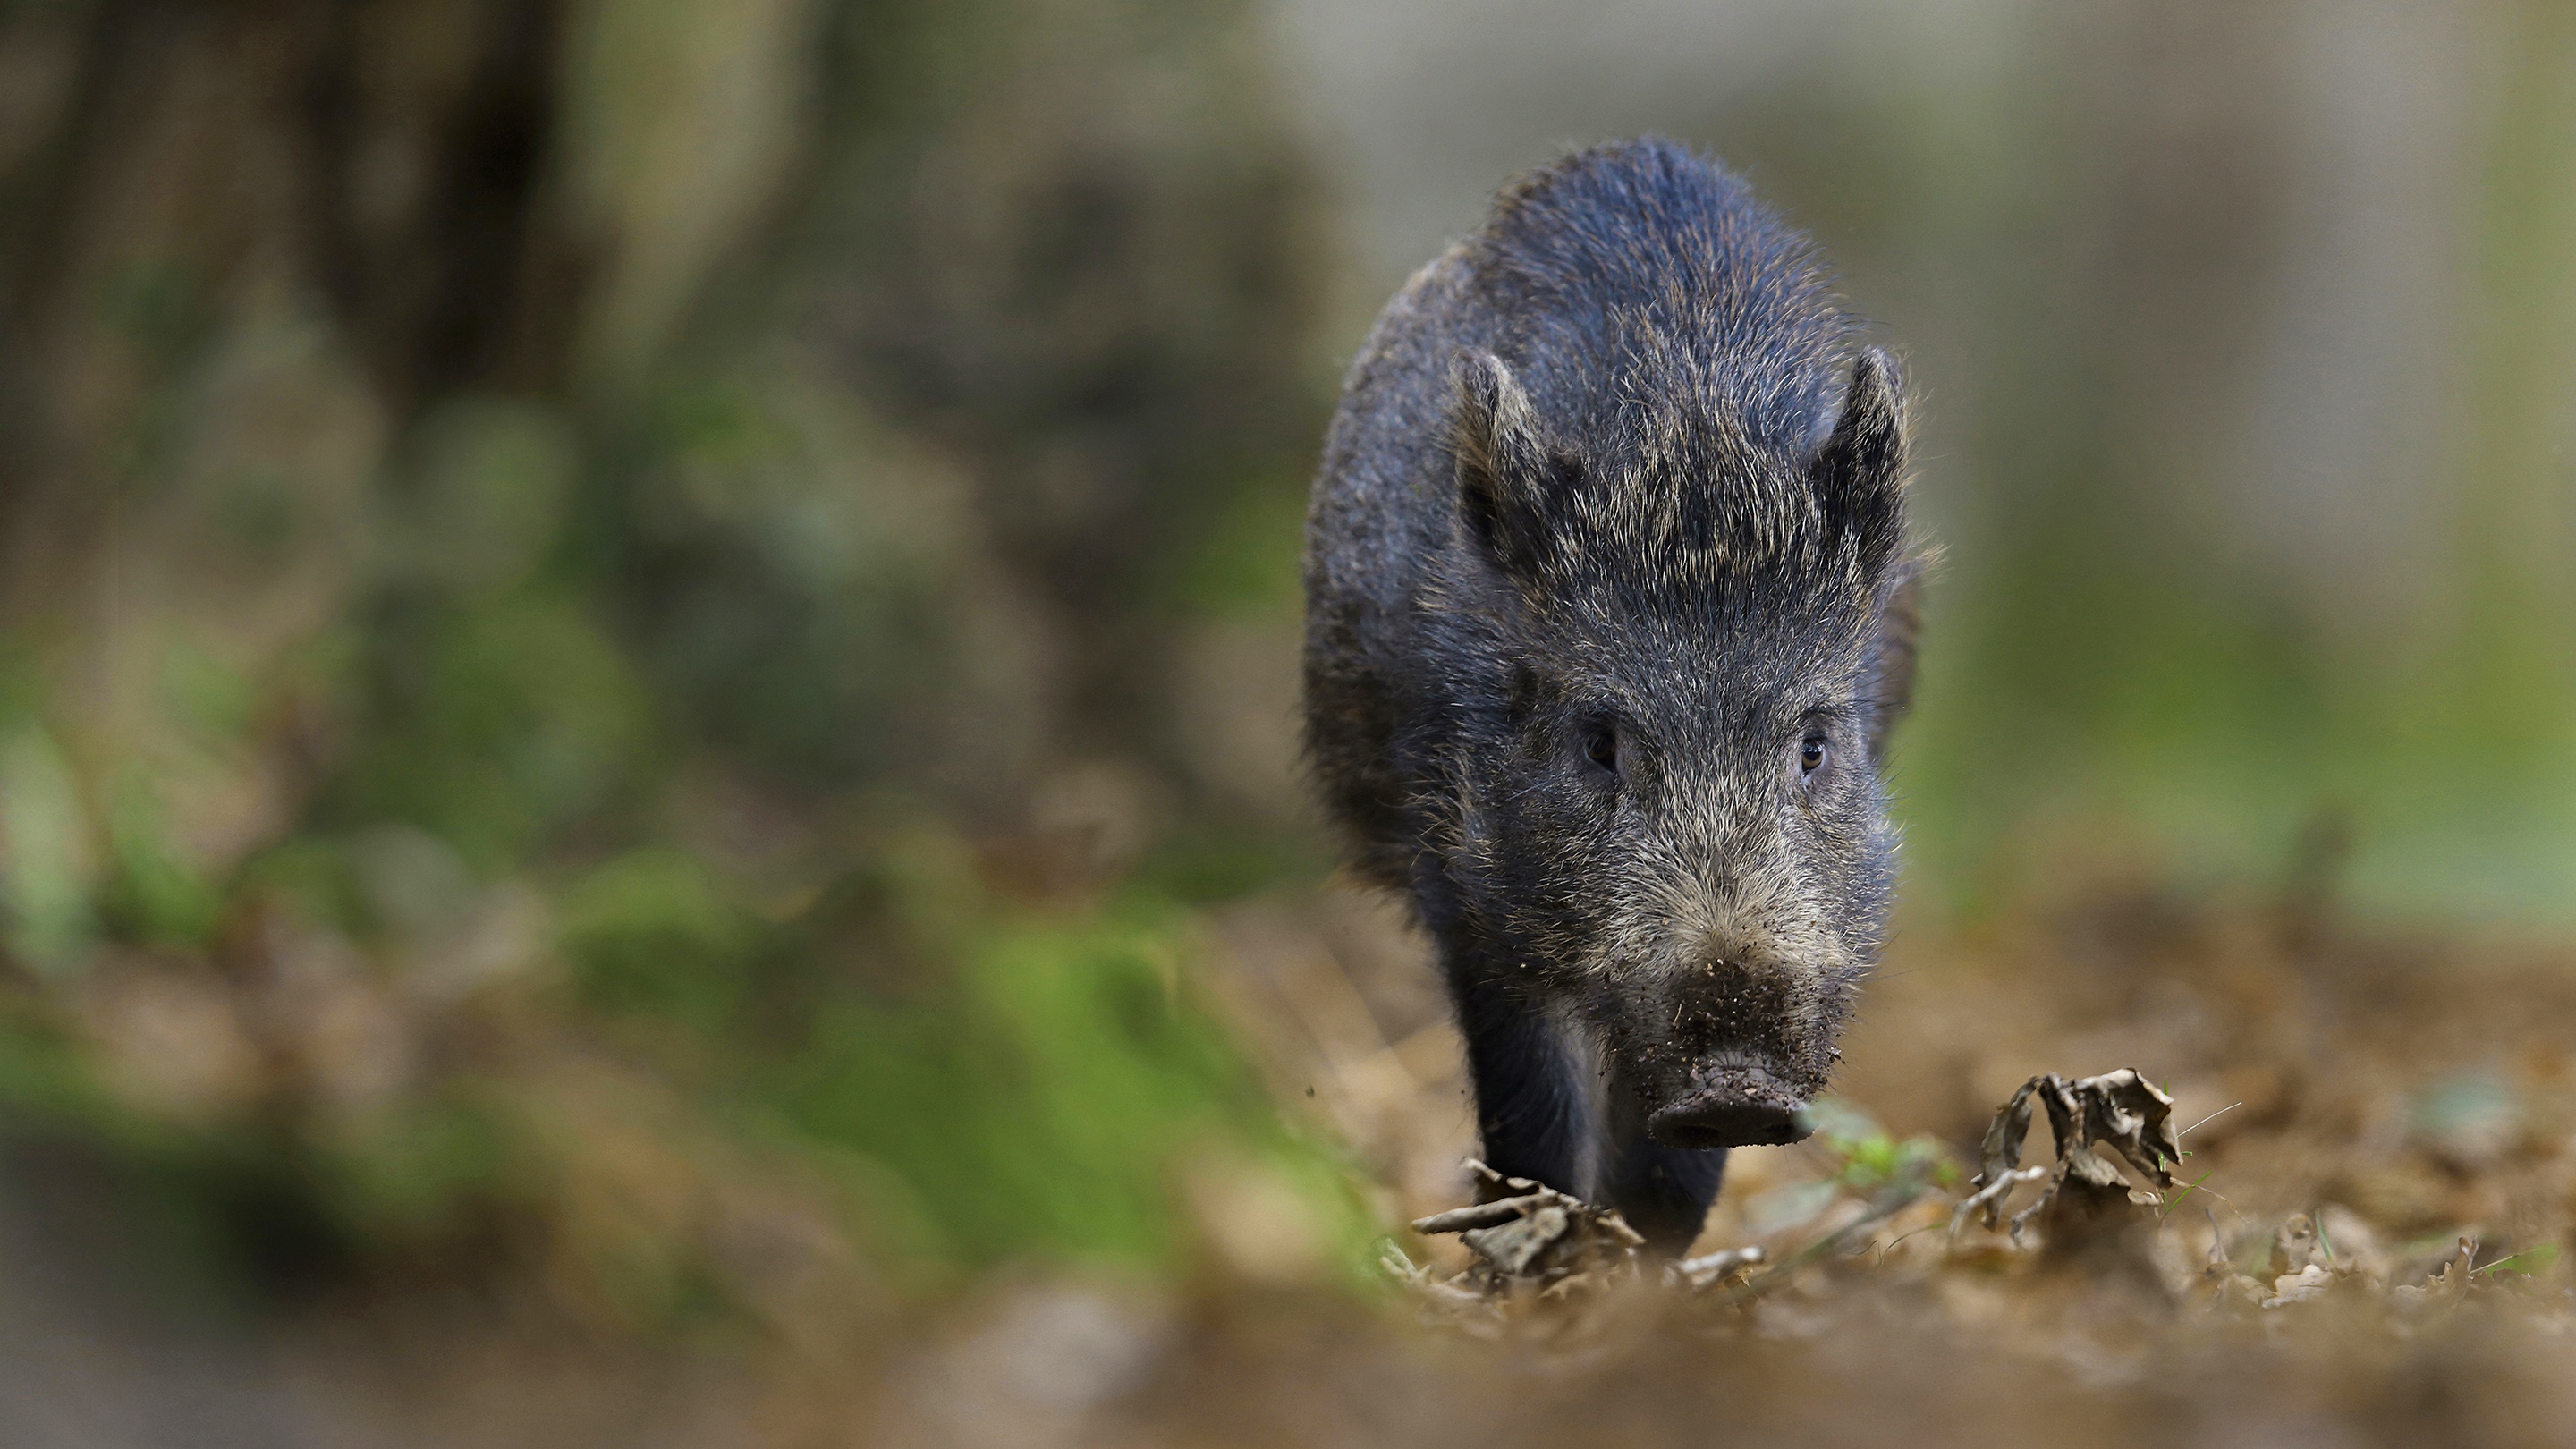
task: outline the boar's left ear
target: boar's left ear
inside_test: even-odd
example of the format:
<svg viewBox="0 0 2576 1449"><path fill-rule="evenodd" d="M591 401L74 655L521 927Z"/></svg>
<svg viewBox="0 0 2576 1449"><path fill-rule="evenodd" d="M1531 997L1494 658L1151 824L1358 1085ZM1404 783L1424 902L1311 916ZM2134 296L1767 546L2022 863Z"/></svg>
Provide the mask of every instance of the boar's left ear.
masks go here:
<svg viewBox="0 0 2576 1449"><path fill-rule="evenodd" d="M1867 575L1878 578L1895 560L1902 546L1905 445L1903 411L1894 369L1884 354L1872 348L1857 359L1836 425L1810 465L1810 480L1829 525L1856 538Z"/></svg>
<svg viewBox="0 0 2576 1449"><path fill-rule="evenodd" d="M1869 751L1872 761L1884 760L1886 741L1896 721L1910 708L1916 670L1922 582L1927 561L1918 555L1900 561L1880 591L1876 613L1873 667L1873 695L1869 723Z"/></svg>

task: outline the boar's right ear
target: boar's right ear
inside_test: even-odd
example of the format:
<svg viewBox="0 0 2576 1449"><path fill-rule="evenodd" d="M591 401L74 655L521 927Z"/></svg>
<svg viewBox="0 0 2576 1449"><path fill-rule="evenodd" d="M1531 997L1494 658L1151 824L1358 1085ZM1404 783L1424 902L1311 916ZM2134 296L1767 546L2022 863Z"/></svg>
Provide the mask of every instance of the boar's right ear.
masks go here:
<svg viewBox="0 0 2576 1449"><path fill-rule="evenodd" d="M1465 352L1456 369L1456 390L1447 443L1456 465L1458 518L1465 533L1505 572L1525 577L1538 565L1545 538L1541 499L1549 463L1530 401L1506 365L1490 351Z"/></svg>
<svg viewBox="0 0 2576 1449"><path fill-rule="evenodd" d="M1810 479L1829 525L1849 531L1857 540L1866 573L1879 578L1896 559L1903 544L1903 492L1906 445L1902 405L1893 366L1884 354L1872 348L1857 360L1834 430L1810 464Z"/></svg>

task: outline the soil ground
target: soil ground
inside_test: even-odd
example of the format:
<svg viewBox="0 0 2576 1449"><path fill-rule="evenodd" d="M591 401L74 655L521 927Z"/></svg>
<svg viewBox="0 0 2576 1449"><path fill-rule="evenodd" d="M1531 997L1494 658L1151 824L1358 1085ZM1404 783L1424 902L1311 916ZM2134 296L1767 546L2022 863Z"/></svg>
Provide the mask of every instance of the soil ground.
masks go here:
<svg viewBox="0 0 2576 1449"><path fill-rule="evenodd" d="M332 1445L1505 1445L1563 1443L1977 1444L2046 1438L2106 1445L2562 1444L2576 1432L2576 1301L2561 1261L2576 1173L2576 963L2558 946L2357 928L2314 902L2214 906L2101 888L2008 914L1977 934L1908 931L1871 987L1824 1130L1798 1147L1740 1150L1699 1251L1762 1247L1765 1263L1694 1290L1639 1272L1507 1285L1469 1314L1373 1268L1359 1288L1289 1201L1220 1177L1186 1187L1205 1249L1179 1284L1026 1268L869 1314L826 1311L848 1287L770 1313L763 1328L637 1342L529 1300L458 1293L431 1281L310 1305L281 1329L137 1336L97 1292L74 1293L94 1338L161 1345L142 1357L72 1353L81 1373L0 1388L47 1445L244 1442ZM1415 940L1378 904L1332 889L1243 903L1211 918L1201 975L1290 1113L1339 1144L1388 1225L1468 1202L1472 1135L1455 1040ZM2088 1076L2124 1066L2169 1089L2183 1158L2171 1187L2139 1192L2088 1225L2040 1217L2019 1236L1954 1219L1994 1110L2035 1073ZM1469 1264L1460 1240L1393 1230L1388 1245L1435 1283ZM2025 1160L2054 1161L2043 1113ZM40 1222L17 1237L59 1243Z"/></svg>

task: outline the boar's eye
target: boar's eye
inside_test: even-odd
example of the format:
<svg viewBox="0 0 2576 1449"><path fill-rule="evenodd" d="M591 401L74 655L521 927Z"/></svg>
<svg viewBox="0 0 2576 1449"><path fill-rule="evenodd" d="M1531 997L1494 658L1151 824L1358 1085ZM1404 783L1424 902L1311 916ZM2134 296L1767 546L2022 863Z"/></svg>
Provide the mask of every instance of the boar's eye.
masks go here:
<svg viewBox="0 0 2576 1449"><path fill-rule="evenodd" d="M1827 739L1820 733L1810 732L1802 740L1799 753L1801 779L1812 778L1825 764L1828 754Z"/></svg>
<svg viewBox="0 0 2576 1449"><path fill-rule="evenodd" d="M1606 721L1593 721L1584 725L1580 740L1583 756L1592 767L1615 777L1619 772L1619 745L1616 728Z"/></svg>

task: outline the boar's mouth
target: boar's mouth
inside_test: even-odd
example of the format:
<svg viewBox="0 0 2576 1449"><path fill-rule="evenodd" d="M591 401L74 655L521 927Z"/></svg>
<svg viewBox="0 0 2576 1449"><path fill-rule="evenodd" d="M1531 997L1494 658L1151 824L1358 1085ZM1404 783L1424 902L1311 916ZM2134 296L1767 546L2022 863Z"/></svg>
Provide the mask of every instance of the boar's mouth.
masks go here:
<svg viewBox="0 0 2576 1449"><path fill-rule="evenodd" d="M1682 1149L1706 1149L1753 1145L1783 1145L1804 1139L1810 1131L1799 1119L1807 1104L1799 1094L1773 1072L1758 1066L1727 1066L1700 1075L1689 1095L1650 1114L1646 1125L1649 1138L1663 1146Z"/></svg>

